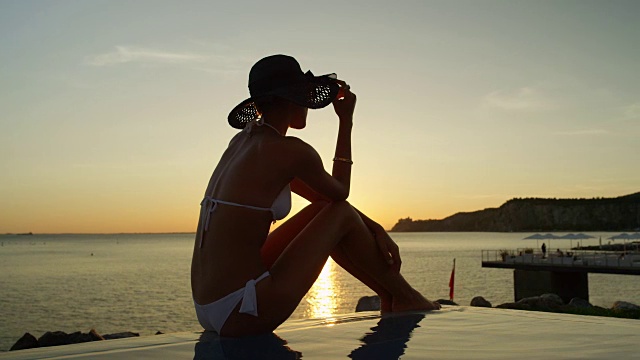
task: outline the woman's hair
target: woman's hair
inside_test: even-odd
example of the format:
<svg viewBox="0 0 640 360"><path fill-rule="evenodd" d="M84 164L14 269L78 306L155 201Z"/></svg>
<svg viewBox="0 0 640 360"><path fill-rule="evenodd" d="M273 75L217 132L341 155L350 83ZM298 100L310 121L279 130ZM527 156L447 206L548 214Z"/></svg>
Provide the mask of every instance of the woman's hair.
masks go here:
<svg viewBox="0 0 640 360"><path fill-rule="evenodd" d="M280 108L284 105L288 103L288 100L277 96L265 96L267 97L262 97L254 100L254 103L258 111L258 113L263 114L266 112L271 112Z"/></svg>

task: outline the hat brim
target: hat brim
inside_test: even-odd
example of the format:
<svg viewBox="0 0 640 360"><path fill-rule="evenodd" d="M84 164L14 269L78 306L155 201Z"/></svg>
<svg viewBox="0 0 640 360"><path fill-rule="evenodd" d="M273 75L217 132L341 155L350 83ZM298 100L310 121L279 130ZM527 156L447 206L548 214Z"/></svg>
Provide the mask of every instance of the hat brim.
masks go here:
<svg viewBox="0 0 640 360"><path fill-rule="evenodd" d="M250 122L258 118L258 111L255 105L255 100L261 98L269 96L275 96L283 98L301 106L313 109L318 109L328 106L336 97L339 90L339 86L329 74L310 78L307 81L280 88L275 89L258 97L251 97L243 101L234 108L228 115L228 121L231 126L238 129L242 129Z"/></svg>

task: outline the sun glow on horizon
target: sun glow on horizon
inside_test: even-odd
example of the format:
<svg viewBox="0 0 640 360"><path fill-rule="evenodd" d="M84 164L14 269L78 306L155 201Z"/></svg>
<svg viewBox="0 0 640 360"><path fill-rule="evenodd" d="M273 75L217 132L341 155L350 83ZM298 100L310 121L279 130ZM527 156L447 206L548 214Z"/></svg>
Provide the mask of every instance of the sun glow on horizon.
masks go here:
<svg viewBox="0 0 640 360"><path fill-rule="evenodd" d="M497 0L473 1L368 2L367 16L362 16L362 6L337 2L310 12L297 1L254 2L250 13L244 3L195 0L187 8L177 3L148 0L120 2L58 0L54 3L38 1L0 1L0 108L0 233L60 233L195 232L201 198L214 166L237 131L225 121L230 110L249 95L247 81L251 65L264 56L279 53L295 56L303 69L319 74L337 72L358 96L351 137L354 162L349 202L388 230L401 218L440 219L459 213L498 207L513 197L615 197L638 192L640 168L632 166L640 149L640 84L637 16L640 2L621 1L509 2ZM339 121L332 106L310 111L306 129L287 132L315 147L327 171L331 170ZM255 34L265 32L264 20L270 18L267 42L254 42ZM306 24L324 24L329 17L342 26L324 26L320 32ZM307 203L295 200L292 216Z"/></svg>

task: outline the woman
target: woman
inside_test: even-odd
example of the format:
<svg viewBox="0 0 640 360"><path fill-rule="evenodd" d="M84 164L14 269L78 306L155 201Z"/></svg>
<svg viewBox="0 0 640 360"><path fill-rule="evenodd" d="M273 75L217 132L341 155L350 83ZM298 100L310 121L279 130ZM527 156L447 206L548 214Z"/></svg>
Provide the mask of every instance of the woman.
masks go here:
<svg viewBox="0 0 640 360"><path fill-rule="evenodd" d="M440 305L429 301L410 286L400 274L401 259L398 248L381 226L358 211L346 201L350 191L351 159L351 129L356 98L347 84L331 75L315 77L311 72L303 73L295 58L275 54L261 60L252 67L249 76L249 87L252 97L239 104L228 116L229 124L242 130L231 141L214 171L201 204L201 210L192 263L191 284L198 320L205 329L215 331L224 336L242 336L272 331L290 316L317 278L329 256L379 295L383 312L438 309ZM322 108L332 103L340 121L332 174L326 172L319 156L313 148L298 138L285 136L288 128L301 129L305 127L308 108ZM271 222L285 217L291 209L291 190L312 203L269 234Z"/></svg>

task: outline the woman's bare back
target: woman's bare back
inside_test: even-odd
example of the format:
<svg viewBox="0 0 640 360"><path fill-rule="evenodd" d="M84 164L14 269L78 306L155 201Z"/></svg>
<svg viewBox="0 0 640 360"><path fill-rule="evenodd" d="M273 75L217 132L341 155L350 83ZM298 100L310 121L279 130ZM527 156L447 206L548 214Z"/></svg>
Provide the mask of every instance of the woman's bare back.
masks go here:
<svg viewBox="0 0 640 360"><path fill-rule="evenodd" d="M195 301L204 304L214 301L242 287L248 280L256 277L267 270L260 257L260 250L268 234L272 220L272 212L222 204L216 207L205 232L202 217L198 226L197 237L202 239L202 248L196 240L192 263L192 289ZM210 179L205 196L234 203L264 208L269 208L278 194L290 180L282 171L272 171L279 166L276 157L284 139L276 133L271 134L269 128L253 129L252 134L242 131L231 141Z"/></svg>

